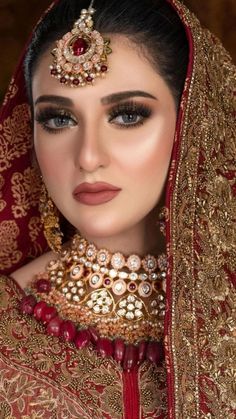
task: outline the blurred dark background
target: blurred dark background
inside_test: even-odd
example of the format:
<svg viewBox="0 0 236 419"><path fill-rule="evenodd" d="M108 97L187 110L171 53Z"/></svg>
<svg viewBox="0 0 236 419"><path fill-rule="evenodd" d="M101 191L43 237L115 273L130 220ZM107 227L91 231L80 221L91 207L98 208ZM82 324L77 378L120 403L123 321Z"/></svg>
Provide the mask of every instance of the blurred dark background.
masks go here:
<svg viewBox="0 0 236 419"><path fill-rule="evenodd" d="M0 43L1 47L0 88L0 100L2 99L15 66L22 49L34 25L37 21L41 14L50 4L50 0L0 0ZM236 11L236 0L182 0L198 17L203 25L207 27L220 38L226 48L232 54L235 63L236 61L235 33Z"/></svg>

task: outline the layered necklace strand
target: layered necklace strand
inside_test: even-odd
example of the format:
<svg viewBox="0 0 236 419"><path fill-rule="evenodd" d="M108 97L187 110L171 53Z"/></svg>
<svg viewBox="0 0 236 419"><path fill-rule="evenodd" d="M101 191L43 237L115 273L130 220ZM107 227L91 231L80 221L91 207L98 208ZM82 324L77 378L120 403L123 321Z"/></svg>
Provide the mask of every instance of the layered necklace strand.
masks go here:
<svg viewBox="0 0 236 419"><path fill-rule="evenodd" d="M61 252L60 257L48 264L46 273L37 275L30 287L26 290L27 295L22 299L20 306L23 313L33 315L39 321L45 324L47 333L72 342L80 349L86 346L93 345L102 357L111 356L122 365L124 370L130 370L146 359L157 364L163 360L163 335L165 308L165 283L167 267L166 255L161 253L158 257L148 255L141 259L136 253L126 258L121 252L112 254L106 249L99 249L77 234L73 238L71 247Z"/></svg>

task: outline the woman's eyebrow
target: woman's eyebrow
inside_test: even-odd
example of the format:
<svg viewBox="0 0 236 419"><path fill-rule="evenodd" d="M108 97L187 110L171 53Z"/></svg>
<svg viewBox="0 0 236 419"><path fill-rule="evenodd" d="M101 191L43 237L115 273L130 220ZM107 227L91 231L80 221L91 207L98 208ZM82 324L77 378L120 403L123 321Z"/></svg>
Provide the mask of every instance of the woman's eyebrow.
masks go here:
<svg viewBox="0 0 236 419"><path fill-rule="evenodd" d="M51 103L63 106L72 107L74 106L74 104L72 100L67 97L60 96L54 95L42 95L37 98L34 104L35 105L39 104L40 103Z"/></svg>
<svg viewBox="0 0 236 419"><path fill-rule="evenodd" d="M107 105L115 103L123 100L128 99L135 97L141 97L150 98L156 100L157 100L157 98L151 94L147 92L143 91L136 90L132 91L127 91L115 93L107 96L101 99L101 103L104 105ZM73 107L74 105L73 101L70 98L56 95L42 95L37 98L34 104L35 106L40 103L52 103L58 105L70 107Z"/></svg>
<svg viewBox="0 0 236 419"><path fill-rule="evenodd" d="M138 90L133 90L135 91L127 91L115 93L107 96L101 99L101 102L103 105L107 105L115 103L123 100L128 99L135 97L141 97L150 98L155 100L159 100L156 97L151 94L147 92Z"/></svg>

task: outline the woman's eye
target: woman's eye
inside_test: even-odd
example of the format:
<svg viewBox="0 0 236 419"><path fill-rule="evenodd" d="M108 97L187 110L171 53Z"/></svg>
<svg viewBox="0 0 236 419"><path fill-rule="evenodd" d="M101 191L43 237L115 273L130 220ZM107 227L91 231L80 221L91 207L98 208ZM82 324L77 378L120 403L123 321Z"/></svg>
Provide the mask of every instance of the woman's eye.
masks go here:
<svg viewBox="0 0 236 419"><path fill-rule="evenodd" d="M71 117L61 115L50 119L44 123L48 128L57 129L68 127L75 126L76 123L75 122Z"/></svg>
<svg viewBox="0 0 236 419"><path fill-rule="evenodd" d="M140 115L139 115L132 113L127 113L116 117L111 121L114 123L116 123L122 125L122 124L129 125L136 124L142 121L143 119L144 118Z"/></svg>
<svg viewBox="0 0 236 419"><path fill-rule="evenodd" d="M35 118L38 124L39 123L42 127L42 128L49 132L56 133L61 131L59 130L61 130L73 127L77 125L77 121L72 117L72 115L64 113L59 113L49 109L48 111L47 109L38 113Z"/></svg>
<svg viewBox="0 0 236 419"><path fill-rule="evenodd" d="M131 103L129 104L123 104L112 110L109 116L109 122L121 128L128 128L137 127L145 123L145 121L151 116L152 112L150 108L142 104Z"/></svg>

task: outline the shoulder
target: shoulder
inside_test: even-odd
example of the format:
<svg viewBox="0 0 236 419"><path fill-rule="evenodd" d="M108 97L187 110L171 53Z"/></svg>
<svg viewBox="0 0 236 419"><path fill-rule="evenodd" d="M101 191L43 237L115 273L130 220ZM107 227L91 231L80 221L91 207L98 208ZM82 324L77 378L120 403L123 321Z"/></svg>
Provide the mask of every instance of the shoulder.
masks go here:
<svg viewBox="0 0 236 419"><path fill-rule="evenodd" d="M44 272L47 265L50 261L51 260L56 259L59 257L53 252L48 252L39 257L25 265L11 274L11 276L18 284L22 289L27 287L27 286L38 273Z"/></svg>

